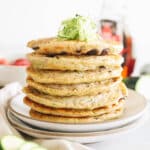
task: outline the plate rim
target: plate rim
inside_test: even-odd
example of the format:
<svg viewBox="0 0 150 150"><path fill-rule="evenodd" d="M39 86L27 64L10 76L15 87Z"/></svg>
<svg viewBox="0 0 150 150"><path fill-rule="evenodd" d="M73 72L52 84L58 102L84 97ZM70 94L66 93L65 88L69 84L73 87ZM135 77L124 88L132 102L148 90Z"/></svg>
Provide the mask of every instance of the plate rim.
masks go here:
<svg viewBox="0 0 150 150"><path fill-rule="evenodd" d="M128 130L130 130L139 126L140 125L145 123L145 120L147 120L147 114L142 116L136 120L127 124L113 129L102 131L103 130L99 131L85 132L75 133L77 132L65 132L57 131L57 132L55 131L45 130L32 128L31 126L25 123L21 120L12 114L8 108L7 113L7 117L10 123L14 126L20 131L22 132L25 131L29 130L27 131L30 132L39 132L36 134L42 134L43 132L44 136L46 134L48 136L53 136L70 137L85 137L89 136L87 137L100 136L106 136L112 134L110 135L117 133L124 132ZM22 122L22 123L26 125L25 127L22 127L24 126L13 122L11 118L10 120L10 115L13 115L14 118ZM20 129L21 127L21 131ZM27 132L26 133L27 135Z"/></svg>

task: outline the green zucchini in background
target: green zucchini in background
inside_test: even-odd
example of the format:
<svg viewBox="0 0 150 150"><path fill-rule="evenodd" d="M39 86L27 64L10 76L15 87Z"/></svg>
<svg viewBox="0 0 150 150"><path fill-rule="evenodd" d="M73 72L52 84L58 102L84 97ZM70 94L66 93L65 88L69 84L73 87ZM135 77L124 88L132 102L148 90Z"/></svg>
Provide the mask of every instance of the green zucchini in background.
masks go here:
<svg viewBox="0 0 150 150"><path fill-rule="evenodd" d="M136 81L135 89L136 91L144 96L145 96L145 98L149 100L150 98L150 74L145 74L147 75L141 75L137 82Z"/></svg>
<svg viewBox="0 0 150 150"><path fill-rule="evenodd" d="M10 135L7 136L5 136L1 138L0 143L1 150L15 150L19 149L20 146L26 142L22 139L16 136Z"/></svg>
<svg viewBox="0 0 150 150"><path fill-rule="evenodd" d="M135 88L136 84L140 77L127 77L129 78L124 78L123 81L128 88L131 89L135 90Z"/></svg>
<svg viewBox="0 0 150 150"><path fill-rule="evenodd" d="M8 135L3 137L2 137L0 141L0 150L47 150L47 149L42 147L38 144L37 144L34 142L26 141L19 137L12 135Z"/></svg>

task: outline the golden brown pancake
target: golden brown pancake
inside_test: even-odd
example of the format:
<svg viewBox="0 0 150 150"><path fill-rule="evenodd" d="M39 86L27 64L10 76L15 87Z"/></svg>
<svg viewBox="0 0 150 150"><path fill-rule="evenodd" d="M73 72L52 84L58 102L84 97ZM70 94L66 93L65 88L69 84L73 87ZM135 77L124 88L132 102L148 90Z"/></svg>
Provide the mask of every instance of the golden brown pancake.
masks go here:
<svg viewBox="0 0 150 150"><path fill-rule="evenodd" d="M74 117L79 117L96 116L111 112L116 110L119 109L123 108L125 100L123 98L114 103L110 105L106 105L102 107L96 108L98 109L89 110L85 109L81 110L75 109L64 109L66 108L61 109L57 108L49 107L36 103L28 98L29 97L25 97L24 99L24 103L30 107L31 109L36 111L40 113L46 114L59 116Z"/></svg>
<svg viewBox="0 0 150 150"><path fill-rule="evenodd" d="M127 94L127 90L124 84L122 82L120 85L106 92L104 92L94 96L73 96L65 97L53 96L42 93L30 87L25 87L23 91L27 96L28 98L37 103L50 107L60 108L81 109L87 109L91 110L97 108L107 105L111 104L117 101L121 98L126 96Z"/></svg>
<svg viewBox="0 0 150 150"><path fill-rule="evenodd" d="M114 119L119 117L123 114L123 110L125 109L121 108L123 109L118 109L114 111L100 115L96 116L88 117L66 117L58 116L43 114L38 112L31 109L30 112L31 117L38 120L50 122L60 123L73 124L77 124L92 123L96 123L105 122L103 121Z"/></svg>
<svg viewBox="0 0 150 150"><path fill-rule="evenodd" d="M54 55L59 54L64 54L81 55L102 55L105 50L105 54L107 49L107 53L111 53L112 54L116 53L120 53L122 49L122 45L116 42L110 43L109 41L109 43L101 39L102 40L90 41L86 42L82 41L72 40L61 40L57 38L42 38L44 39L33 40L29 42L28 42L27 46L35 50L36 50L37 53L46 54L52 54Z"/></svg>
<svg viewBox="0 0 150 150"><path fill-rule="evenodd" d="M47 94L49 95L56 96L76 96L93 95L98 95L96 94L101 93L107 91L111 88L113 88L118 85L121 81L121 78L114 78L106 80L105 80L98 82L89 83L75 84L65 85L67 84L44 84L36 82L32 79L31 78L27 78L27 82L28 86L32 87L37 90Z"/></svg>
<svg viewBox="0 0 150 150"><path fill-rule="evenodd" d="M66 70L75 71L79 71L94 70L98 69L101 67L110 67L119 66L122 64L123 60L123 58L119 55L115 55L97 56L74 56L60 55L52 57L35 53L31 53L26 55L31 64L33 68L45 70L47 69L54 70L60 70L64 71Z"/></svg>
<svg viewBox="0 0 150 150"><path fill-rule="evenodd" d="M121 67L109 68L101 68L97 70L93 71L86 71L82 72L76 71L58 71L44 70L40 70L34 69L30 67L30 68L27 69L27 72L28 76L32 78L35 82L49 84L51 83L56 84L74 84L87 83L96 82L100 82L104 80L106 80L117 77L120 77L122 69Z"/></svg>

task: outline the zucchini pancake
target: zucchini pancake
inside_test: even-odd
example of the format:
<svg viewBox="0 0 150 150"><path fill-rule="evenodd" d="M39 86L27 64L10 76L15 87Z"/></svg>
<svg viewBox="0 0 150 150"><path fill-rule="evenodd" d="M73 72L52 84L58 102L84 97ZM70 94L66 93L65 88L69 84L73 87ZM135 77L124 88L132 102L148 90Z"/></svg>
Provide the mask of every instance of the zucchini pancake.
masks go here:
<svg viewBox="0 0 150 150"><path fill-rule="evenodd" d="M26 55L31 64L27 69L27 86L22 90L26 95L23 100L26 105L30 107L30 116L35 119L43 121L59 123L74 124L83 123L81 124L90 123L101 122L120 117L124 113L125 100L128 94L127 88L122 82L122 78L121 76L123 59L120 54L122 47L119 43L107 42L97 35L96 30L96 26L90 18L77 15L73 18L63 21L56 37L33 40L28 42L27 46L35 51Z"/></svg>

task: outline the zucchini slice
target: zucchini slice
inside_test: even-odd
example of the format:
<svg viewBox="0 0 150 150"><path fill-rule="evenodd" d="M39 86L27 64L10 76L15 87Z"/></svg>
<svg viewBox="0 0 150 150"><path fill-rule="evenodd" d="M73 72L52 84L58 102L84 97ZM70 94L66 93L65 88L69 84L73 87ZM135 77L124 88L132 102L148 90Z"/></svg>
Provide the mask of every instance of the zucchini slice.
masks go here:
<svg viewBox="0 0 150 150"><path fill-rule="evenodd" d="M143 95L148 99L150 99L150 75L142 75L138 80L135 86L135 90L139 93Z"/></svg>
<svg viewBox="0 0 150 150"><path fill-rule="evenodd" d="M7 135L9 136L4 136L1 140L1 146L2 150L15 150L19 149L20 146L24 143L26 142L22 139L13 135Z"/></svg>
<svg viewBox="0 0 150 150"><path fill-rule="evenodd" d="M21 150L32 150L34 148L38 148L39 146L39 145L33 142L26 142L18 149Z"/></svg>
<svg viewBox="0 0 150 150"><path fill-rule="evenodd" d="M31 150L48 150L42 147L36 147Z"/></svg>

